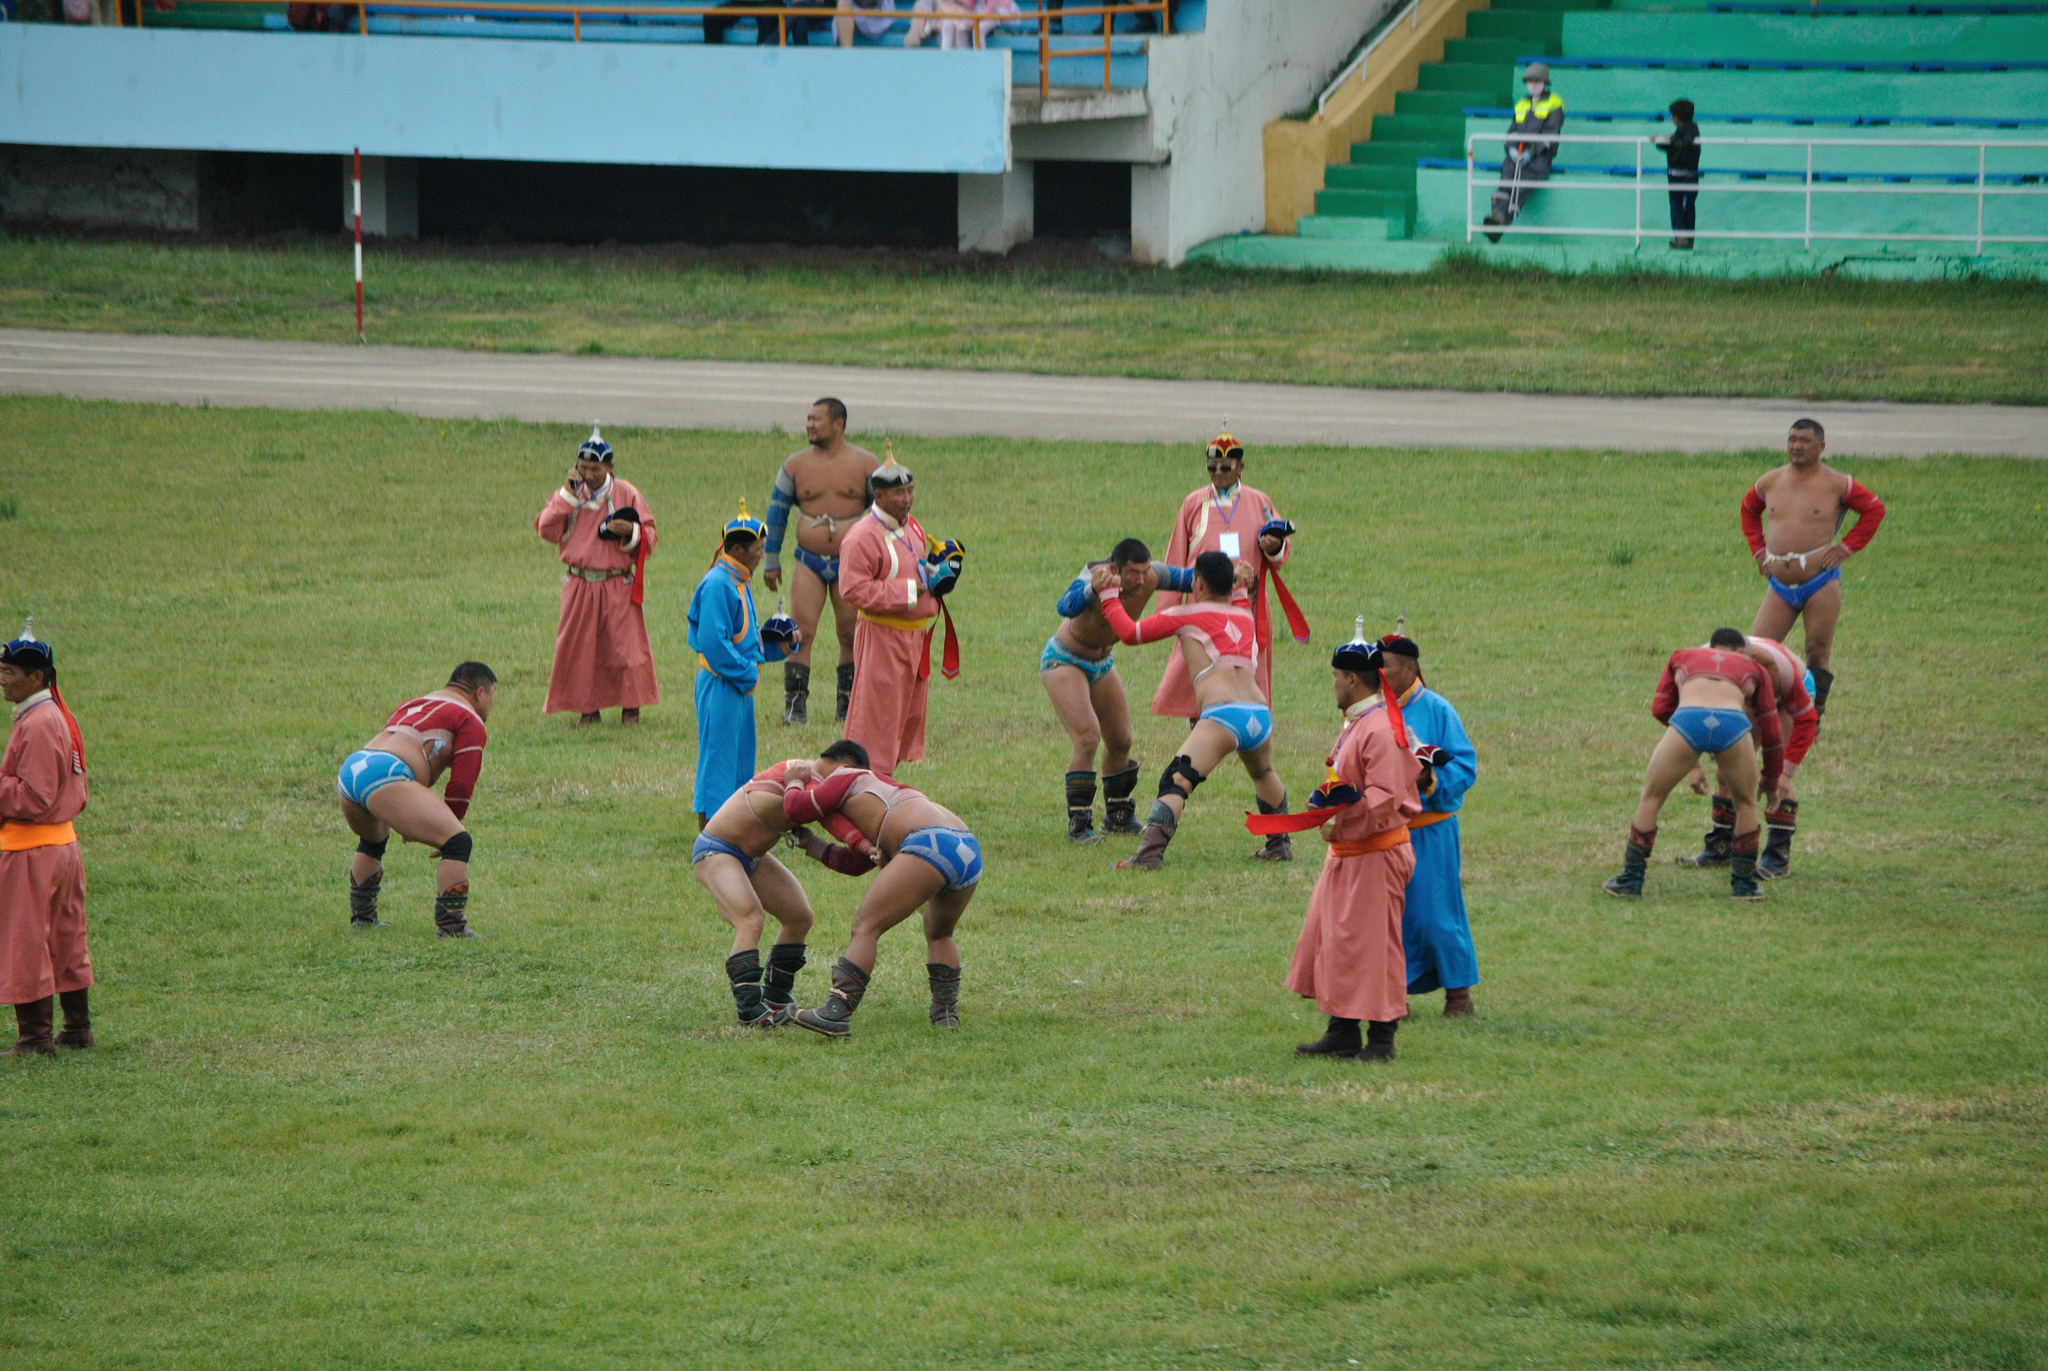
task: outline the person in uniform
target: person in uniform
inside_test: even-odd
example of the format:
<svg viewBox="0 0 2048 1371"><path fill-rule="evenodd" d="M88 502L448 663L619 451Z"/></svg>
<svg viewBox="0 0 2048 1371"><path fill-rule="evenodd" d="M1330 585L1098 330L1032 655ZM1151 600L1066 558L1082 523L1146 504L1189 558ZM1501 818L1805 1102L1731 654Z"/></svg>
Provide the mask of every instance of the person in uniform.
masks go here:
<svg viewBox="0 0 2048 1371"><path fill-rule="evenodd" d="M13 1055L51 1055L58 1046L84 1048L92 1046L88 991L95 981L87 944L85 875L73 821L87 807L88 789L81 732L57 689L53 647L36 639L31 619L19 637L0 648L0 692L12 708L12 723L0 769L0 1000L14 1006L18 1033ZM63 1028L54 1034L55 1001L62 1004Z"/></svg>
<svg viewBox="0 0 2048 1371"><path fill-rule="evenodd" d="M757 747L754 696L762 664L783 660L798 637L798 629L784 617L762 624L756 612L749 583L764 554L762 521L749 517L743 498L736 517L724 525L721 549L693 593L688 612L688 644L698 655L695 690L698 754L692 805L702 831L707 821L755 772Z"/></svg>
<svg viewBox="0 0 2048 1371"><path fill-rule="evenodd" d="M534 523L540 537L555 544L565 571L554 655L544 713L575 712L581 726L598 722L602 708L621 708L621 724L637 724L643 706L658 702L658 686L644 620L645 564L658 539L654 518L639 490L613 474L614 452L595 427L561 486L552 493Z"/></svg>

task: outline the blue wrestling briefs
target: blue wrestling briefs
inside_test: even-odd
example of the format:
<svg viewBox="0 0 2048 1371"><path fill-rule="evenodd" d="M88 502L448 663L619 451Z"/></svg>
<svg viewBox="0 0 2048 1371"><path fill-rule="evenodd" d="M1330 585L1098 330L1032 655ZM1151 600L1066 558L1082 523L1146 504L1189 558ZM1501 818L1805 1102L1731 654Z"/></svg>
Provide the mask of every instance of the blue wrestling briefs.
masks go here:
<svg viewBox="0 0 2048 1371"><path fill-rule="evenodd" d="M1698 707L1683 707L1674 712L1669 723L1691 747L1704 754L1716 754L1732 746L1747 736L1750 730L1750 722L1745 712L1739 709Z"/></svg>
<svg viewBox="0 0 2048 1371"><path fill-rule="evenodd" d="M728 855L738 860L749 877L753 874L761 859L748 856L744 851L727 841L701 832L692 846L691 866L711 855Z"/></svg>
<svg viewBox="0 0 2048 1371"><path fill-rule="evenodd" d="M925 827L912 831L899 846L898 855L915 856L932 866L946 878L945 891L961 891L976 885L983 875L983 860L979 842L971 832L941 827Z"/></svg>
<svg viewBox="0 0 2048 1371"><path fill-rule="evenodd" d="M1201 712L1200 718L1218 723L1231 732L1238 751L1243 752L1256 749L1270 738L1272 730L1272 720L1269 707L1257 704L1236 702L1210 706Z"/></svg>
<svg viewBox="0 0 2048 1371"><path fill-rule="evenodd" d="M1834 567L1798 585L1786 585L1773 576L1768 579L1769 589L1794 611L1800 611L1812 597L1826 586L1840 580L1840 567Z"/></svg>
<svg viewBox="0 0 2048 1371"><path fill-rule="evenodd" d="M412 781L416 779L406 761L389 753L374 751L356 751L344 760L336 781L341 795L358 806L366 806L369 797L384 786L401 781Z"/></svg>
<svg viewBox="0 0 2048 1371"><path fill-rule="evenodd" d="M1040 659L1040 673L1058 666L1072 666L1082 671L1091 685L1097 682L1115 666L1113 653L1097 661L1082 658L1065 647L1056 636L1048 640Z"/></svg>
<svg viewBox="0 0 2048 1371"><path fill-rule="evenodd" d="M817 556L798 545L793 552L795 560L809 569L828 585L836 582L839 577L840 563L838 558L825 558Z"/></svg>

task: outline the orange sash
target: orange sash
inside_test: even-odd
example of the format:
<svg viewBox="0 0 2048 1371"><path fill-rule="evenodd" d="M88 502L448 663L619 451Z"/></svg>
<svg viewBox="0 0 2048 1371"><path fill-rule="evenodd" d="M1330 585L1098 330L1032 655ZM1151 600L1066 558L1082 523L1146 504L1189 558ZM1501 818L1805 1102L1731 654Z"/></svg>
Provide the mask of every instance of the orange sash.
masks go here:
<svg viewBox="0 0 2048 1371"><path fill-rule="evenodd" d="M882 614L871 613L865 610L858 610L857 617L884 627L909 632L925 632L932 624L935 618L914 619Z"/></svg>
<svg viewBox="0 0 2048 1371"><path fill-rule="evenodd" d="M1407 823L1410 831L1431 826L1455 816L1452 812L1423 812Z"/></svg>
<svg viewBox="0 0 2048 1371"><path fill-rule="evenodd" d="M68 821L58 824L30 824L11 821L0 821L0 852L16 852L75 843L77 839L74 825Z"/></svg>
<svg viewBox="0 0 2048 1371"><path fill-rule="evenodd" d="M1407 827L1398 827L1377 833L1363 840L1349 841L1328 841L1328 849L1331 854L1338 857L1354 857L1387 850L1410 843Z"/></svg>

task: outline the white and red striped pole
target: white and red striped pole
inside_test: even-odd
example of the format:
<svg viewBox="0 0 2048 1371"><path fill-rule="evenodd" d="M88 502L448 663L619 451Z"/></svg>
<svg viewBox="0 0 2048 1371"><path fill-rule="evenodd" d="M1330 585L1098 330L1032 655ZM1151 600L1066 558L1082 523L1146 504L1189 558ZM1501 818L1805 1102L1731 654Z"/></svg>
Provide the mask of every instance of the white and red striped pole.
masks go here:
<svg viewBox="0 0 2048 1371"><path fill-rule="evenodd" d="M354 235L354 271L357 339L359 343L364 342L363 309L362 198L361 167L360 150L353 149L353 171L352 176Z"/></svg>

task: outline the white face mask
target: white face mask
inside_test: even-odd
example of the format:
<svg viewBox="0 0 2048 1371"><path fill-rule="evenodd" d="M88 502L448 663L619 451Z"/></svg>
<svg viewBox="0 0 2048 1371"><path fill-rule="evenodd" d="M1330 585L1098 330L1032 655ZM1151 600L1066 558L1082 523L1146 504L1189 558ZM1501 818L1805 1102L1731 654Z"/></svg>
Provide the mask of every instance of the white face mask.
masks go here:
<svg viewBox="0 0 2048 1371"><path fill-rule="evenodd" d="M1524 84L1531 101L1541 99L1545 88L1544 83L1540 82L1529 82Z"/></svg>

